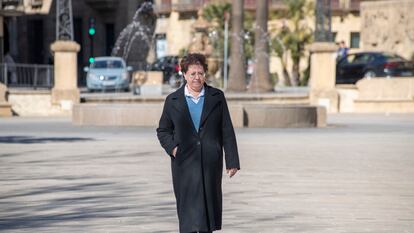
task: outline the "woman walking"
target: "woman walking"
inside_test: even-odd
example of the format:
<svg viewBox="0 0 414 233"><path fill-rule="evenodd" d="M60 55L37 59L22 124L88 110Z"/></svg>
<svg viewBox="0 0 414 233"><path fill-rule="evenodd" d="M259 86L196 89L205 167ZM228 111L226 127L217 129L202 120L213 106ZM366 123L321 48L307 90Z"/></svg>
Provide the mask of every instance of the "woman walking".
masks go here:
<svg viewBox="0 0 414 233"><path fill-rule="evenodd" d="M210 232L221 229L222 223L222 183L223 161L223 147L225 154L226 171L231 178L240 168L236 139L225 97L223 92L206 84L205 80L208 67L204 55L194 53L184 57L180 64L186 83L175 92L167 96L157 130L157 135L161 145L171 158L173 184L179 222L180 233L199 232Z"/></svg>

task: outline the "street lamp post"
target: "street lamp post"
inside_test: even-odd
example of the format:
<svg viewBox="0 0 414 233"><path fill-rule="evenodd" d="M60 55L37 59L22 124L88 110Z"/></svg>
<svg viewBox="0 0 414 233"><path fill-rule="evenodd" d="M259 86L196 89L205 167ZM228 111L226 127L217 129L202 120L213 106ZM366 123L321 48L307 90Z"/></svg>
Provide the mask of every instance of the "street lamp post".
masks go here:
<svg viewBox="0 0 414 233"><path fill-rule="evenodd" d="M315 41L318 42L332 42L331 21L331 1L329 0L317 0L316 2L315 13L316 17L315 24Z"/></svg>
<svg viewBox="0 0 414 233"><path fill-rule="evenodd" d="M71 110L73 104L79 103L80 99L80 92L77 85L77 54L80 50L80 45L74 41L72 10L71 0L57 0L56 3L57 7L56 24L56 41L51 46L54 56L54 86L52 90L51 100L53 105L60 105L61 109L66 110Z"/></svg>
<svg viewBox="0 0 414 233"><path fill-rule="evenodd" d="M56 6L57 6L56 28L56 40L68 40L72 41L74 39L73 28L72 7L72 5L71 0L57 0Z"/></svg>
<svg viewBox="0 0 414 233"><path fill-rule="evenodd" d="M310 47L311 58L310 59L310 79L309 83L310 89L309 97L311 105L320 105L325 107L327 111L333 113L338 112L339 100L339 95L335 88L336 66L336 60L334 55L336 51L337 47L332 41L331 24L331 0L317 0L315 10L316 19L315 26L315 42ZM320 67L322 63L324 67Z"/></svg>

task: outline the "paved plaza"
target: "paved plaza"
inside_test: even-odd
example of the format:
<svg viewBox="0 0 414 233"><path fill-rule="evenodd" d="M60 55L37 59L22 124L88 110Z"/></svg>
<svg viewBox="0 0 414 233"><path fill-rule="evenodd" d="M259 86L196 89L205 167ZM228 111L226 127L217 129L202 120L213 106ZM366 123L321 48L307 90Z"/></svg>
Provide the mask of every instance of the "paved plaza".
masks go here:
<svg viewBox="0 0 414 233"><path fill-rule="evenodd" d="M378 115L328 115L328 128L316 129L236 129L242 169L234 178L223 177L223 233L407 233L414 233L414 115ZM0 232L52 232L56 233L77 232L119 232L156 233L178 232L170 172L170 161L159 145L154 128L126 127L88 127L72 126L69 118L0 118Z"/></svg>

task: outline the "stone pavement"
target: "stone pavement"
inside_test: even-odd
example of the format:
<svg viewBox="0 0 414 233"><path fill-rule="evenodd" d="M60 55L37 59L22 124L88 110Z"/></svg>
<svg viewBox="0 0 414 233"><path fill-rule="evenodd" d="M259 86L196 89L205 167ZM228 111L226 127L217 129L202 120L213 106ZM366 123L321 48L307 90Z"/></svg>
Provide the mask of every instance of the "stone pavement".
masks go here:
<svg viewBox="0 0 414 233"><path fill-rule="evenodd" d="M224 177L223 186L224 206L222 233L288 233L292 232L303 233L414 233L414 115L329 115L329 127L322 129L237 129L242 170L233 178ZM123 127L80 127L72 126L69 119L31 118L0 118L0 232L143 232L177 232L177 221L170 174L169 160L160 147L156 138L154 128Z"/></svg>

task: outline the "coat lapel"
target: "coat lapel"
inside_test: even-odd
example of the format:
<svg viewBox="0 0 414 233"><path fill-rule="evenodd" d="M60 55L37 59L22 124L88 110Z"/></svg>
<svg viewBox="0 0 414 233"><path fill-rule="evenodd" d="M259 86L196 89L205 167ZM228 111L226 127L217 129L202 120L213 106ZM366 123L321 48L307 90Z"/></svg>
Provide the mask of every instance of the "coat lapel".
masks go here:
<svg viewBox="0 0 414 233"><path fill-rule="evenodd" d="M176 110L182 113L186 118L186 123L187 121L190 125L193 133L197 134L197 132L194 126L189 110L188 105L185 98L184 89L184 85L181 87L175 92L173 97L171 98L174 100L173 107L177 109Z"/></svg>
<svg viewBox="0 0 414 233"><path fill-rule="evenodd" d="M220 102L220 98L218 98L218 96L219 92L206 85L205 86L205 98L202 113L201 115L200 126L203 125L204 121L208 118L209 115L216 105Z"/></svg>

